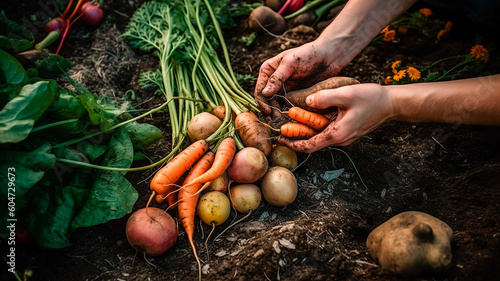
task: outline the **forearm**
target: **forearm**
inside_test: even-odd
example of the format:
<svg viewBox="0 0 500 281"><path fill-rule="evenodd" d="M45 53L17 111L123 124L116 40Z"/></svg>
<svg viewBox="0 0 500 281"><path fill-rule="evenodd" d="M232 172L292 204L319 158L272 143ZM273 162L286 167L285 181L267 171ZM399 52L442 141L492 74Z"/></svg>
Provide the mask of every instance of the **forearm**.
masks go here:
<svg viewBox="0 0 500 281"><path fill-rule="evenodd" d="M394 115L392 119L396 120L412 122L438 122L462 124L493 125L500 125L500 74L496 75L452 81L427 83L420 83L404 85L397 85L385 86L387 93L392 101Z"/></svg>
<svg viewBox="0 0 500 281"><path fill-rule="evenodd" d="M316 45L324 47L325 57L329 57L330 63L344 67L365 47L377 36L384 27L388 25L391 21L404 12L416 2L416 0L350 0L335 19L322 33L315 41Z"/></svg>

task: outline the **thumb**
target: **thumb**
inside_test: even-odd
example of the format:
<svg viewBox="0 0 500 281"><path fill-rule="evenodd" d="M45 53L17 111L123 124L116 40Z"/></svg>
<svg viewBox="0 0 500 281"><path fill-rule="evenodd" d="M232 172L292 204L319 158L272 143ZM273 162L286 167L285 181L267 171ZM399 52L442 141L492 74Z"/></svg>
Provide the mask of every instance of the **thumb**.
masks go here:
<svg viewBox="0 0 500 281"><path fill-rule="evenodd" d="M325 109L333 106L343 108L347 107L347 100L343 98L342 94L344 90L347 86L336 89L321 90L313 94L309 95L306 99L306 104L314 108L321 109Z"/></svg>

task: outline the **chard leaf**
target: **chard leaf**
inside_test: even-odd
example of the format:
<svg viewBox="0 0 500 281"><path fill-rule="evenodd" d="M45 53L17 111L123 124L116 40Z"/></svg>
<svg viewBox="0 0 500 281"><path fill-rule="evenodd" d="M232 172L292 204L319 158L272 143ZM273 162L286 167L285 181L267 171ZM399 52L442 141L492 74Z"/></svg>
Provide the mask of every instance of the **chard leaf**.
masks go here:
<svg viewBox="0 0 500 281"><path fill-rule="evenodd" d="M7 19L7 18L3 10L0 13L0 48L6 50L12 50L13 52L17 52L24 51L29 49L33 46L34 40L34 36L30 30L15 22Z"/></svg>
<svg viewBox="0 0 500 281"><path fill-rule="evenodd" d="M0 143L17 143L25 139L31 131L36 120L43 114L53 101L57 93L57 83L53 80L46 81L42 81L24 86L19 94L15 98L8 102L0 112L0 136L1 134Z"/></svg>
<svg viewBox="0 0 500 281"><path fill-rule="evenodd" d="M88 155L91 160L92 161L93 161L103 155L106 151L107 147L104 145L95 145L88 143L81 143L83 144L79 145L79 149L85 154Z"/></svg>
<svg viewBox="0 0 500 281"><path fill-rule="evenodd" d="M158 128L151 124L145 123L132 122L126 125L125 127L130 137L133 144L134 150L142 150L146 149L155 142L159 140L163 137L163 132Z"/></svg>
<svg viewBox="0 0 500 281"><path fill-rule="evenodd" d="M115 107L114 105L104 99L97 100L93 94L89 92L85 92L78 97L84 107L87 111L91 122L94 125L99 125L100 129L104 131L114 125L120 115L122 115L126 110L128 106L128 103L123 103L120 108Z"/></svg>
<svg viewBox="0 0 500 281"><path fill-rule="evenodd" d="M16 86L24 84L29 78L24 68L19 61L9 54L1 49L0 50L0 89L2 89L11 86Z"/></svg>
<svg viewBox="0 0 500 281"><path fill-rule="evenodd" d="M45 144L30 152L16 151L2 151L2 156L0 162L0 170L6 172L0 173L0 181L2 193L6 196L8 185L8 168L14 168L13 173L18 176L15 179L16 193L15 191L16 197L21 197L39 181L42 179L46 171L52 168L55 164L56 156L50 153L52 147L48 144Z"/></svg>
<svg viewBox="0 0 500 281"><path fill-rule="evenodd" d="M71 224L71 231L81 227L86 227L107 222L108 220L119 218L131 212L133 206L138 198L138 194L129 181L124 176L124 172L112 171L101 171L98 177L94 183L83 206ZM109 143L107 152L101 165L109 167L113 167L128 168L132 163L134 154L131 140L124 128L120 128L115 133Z"/></svg>

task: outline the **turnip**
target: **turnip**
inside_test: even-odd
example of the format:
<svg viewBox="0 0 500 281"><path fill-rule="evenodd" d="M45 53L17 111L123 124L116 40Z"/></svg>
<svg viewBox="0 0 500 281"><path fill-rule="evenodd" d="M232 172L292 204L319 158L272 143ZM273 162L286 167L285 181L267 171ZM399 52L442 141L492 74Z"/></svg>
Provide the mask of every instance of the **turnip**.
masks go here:
<svg viewBox="0 0 500 281"><path fill-rule="evenodd" d="M194 116L189 122L187 130L188 136L192 142L199 140L208 138L211 135L220 127L222 123L220 119L214 115L205 111Z"/></svg>
<svg viewBox="0 0 500 281"><path fill-rule="evenodd" d="M232 207L236 210L243 213L248 213L256 209L260 204L262 196L260 189L257 185L253 184L240 184L230 188L229 195Z"/></svg>
<svg viewBox="0 0 500 281"><path fill-rule="evenodd" d="M236 153L232 161L227 170L230 178L234 181L238 183L253 183L255 182L264 176L268 169L268 161L265 155L262 151L257 148L253 147L245 147Z"/></svg>
<svg viewBox="0 0 500 281"><path fill-rule="evenodd" d="M63 34L65 30L67 25L65 20L64 19L60 17L56 17L47 22L44 27L46 34L48 34L53 31L57 30L61 33L59 34Z"/></svg>
<svg viewBox="0 0 500 281"><path fill-rule="evenodd" d="M290 204L294 201L296 197L298 192L298 188L296 179L292 172L286 168L278 166L275 166L270 168L266 174L262 179L260 185L264 199L270 204L274 206L285 206Z"/></svg>
<svg viewBox="0 0 500 281"><path fill-rule="evenodd" d="M271 166L280 166L288 169L292 171L296 168L298 164L298 160L296 152L289 148L283 145L274 145L271 153L269 161Z"/></svg>
<svg viewBox="0 0 500 281"><path fill-rule="evenodd" d="M286 30L286 23L283 17L274 11L270 8L266 6L259 6L253 10L249 16L249 27L254 31L260 31L264 30L276 35L282 35Z"/></svg>
<svg viewBox="0 0 500 281"><path fill-rule="evenodd" d="M163 254L173 246L177 240L178 232L177 225L174 219L166 212L158 208L149 207L147 208L139 209L130 216L126 225L126 236L128 241L133 248L139 252L146 254L144 255L157 256Z"/></svg>
<svg viewBox="0 0 500 281"><path fill-rule="evenodd" d="M204 194L200 199L198 203L197 211L200 218L205 224L209 225L213 225L217 226L225 222L230 215L231 209L229 198L224 194L218 191L213 191Z"/></svg>
<svg viewBox="0 0 500 281"><path fill-rule="evenodd" d="M224 172L220 177L213 181L212 182L206 190L209 191L218 191L224 193L226 193L228 189L229 183L230 185L230 180L229 176L227 172Z"/></svg>

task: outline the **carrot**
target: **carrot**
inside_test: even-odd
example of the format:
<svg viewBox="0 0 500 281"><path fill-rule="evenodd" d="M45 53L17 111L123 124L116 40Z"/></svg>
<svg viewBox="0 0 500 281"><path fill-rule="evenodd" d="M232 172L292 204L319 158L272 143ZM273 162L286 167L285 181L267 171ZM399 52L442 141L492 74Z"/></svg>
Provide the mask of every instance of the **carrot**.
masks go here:
<svg viewBox="0 0 500 281"><path fill-rule="evenodd" d="M157 172L151 181L150 185L150 189L157 194L168 194L175 188L175 184L183 175L187 171L209 150L209 145L207 141L203 140L197 140L173 158L170 162Z"/></svg>
<svg viewBox="0 0 500 281"><path fill-rule="evenodd" d="M280 131L283 136L290 138L308 138L314 136L316 133L316 131L306 125L300 123L290 122L285 124L280 127Z"/></svg>
<svg viewBox="0 0 500 281"><path fill-rule="evenodd" d="M299 107L293 107L288 110L289 117L298 122L306 125L316 130L322 130L327 127L330 122L330 120L324 115L306 110Z"/></svg>
<svg viewBox="0 0 500 281"><path fill-rule="evenodd" d="M178 212L189 241L193 250L194 255L198 264L199 268L200 280L201 278L201 264L197 255L196 249L193 242L194 222L195 213L199 195L195 195L202 185L201 183L197 184L183 184L183 186L180 190L178 196L179 200L178 207ZM193 167L186 177L184 182L188 183L206 172L211 167L215 157L215 153L208 151Z"/></svg>
<svg viewBox="0 0 500 281"><path fill-rule="evenodd" d="M199 184L203 184L209 182L211 182L219 177L226 171L232 160L235 154L237 149L236 142L232 137L227 137L220 143L217 149L215 156L214 162L211 168L203 174L192 180L187 185Z"/></svg>
<svg viewBox="0 0 500 281"><path fill-rule="evenodd" d="M235 126L239 136L244 145L244 146L248 146L255 147L263 151L266 156L270 155L272 148L272 143L271 139L270 134L266 127L258 118L254 113L250 112L244 112L237 115L235 119Z"/></svg>

